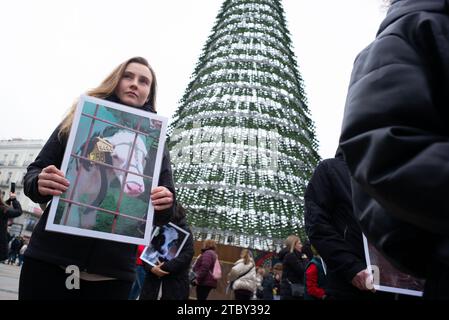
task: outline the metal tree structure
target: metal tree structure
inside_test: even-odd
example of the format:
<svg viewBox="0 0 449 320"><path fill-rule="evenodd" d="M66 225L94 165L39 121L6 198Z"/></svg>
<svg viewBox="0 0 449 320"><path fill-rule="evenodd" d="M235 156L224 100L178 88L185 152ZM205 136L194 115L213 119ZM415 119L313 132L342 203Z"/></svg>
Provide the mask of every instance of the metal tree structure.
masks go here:
<svg viewBox="0 0 449 320"><path fill-rule="evenodd" d="M225 0L221 8L211 34L205 45L201 56L170 127L171 136L169 146L172 159L178 200L188 209L188 219L193 227L196 239L212 238L221 243L263 250L277 250L288 235L293 234L304 236L303 223L303 196L305 187L319 159L313 123L310 117L301 79L293 51L280 0Z"/></svg>

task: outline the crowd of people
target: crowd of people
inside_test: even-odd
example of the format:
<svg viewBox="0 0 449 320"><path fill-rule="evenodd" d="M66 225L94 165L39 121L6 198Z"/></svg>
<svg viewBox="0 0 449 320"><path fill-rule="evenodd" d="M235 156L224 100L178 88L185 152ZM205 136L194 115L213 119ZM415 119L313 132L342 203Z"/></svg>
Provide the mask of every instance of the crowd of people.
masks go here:
<svg viewBox="0 0 449 320"><path fill-rule="evenodd" d="M22 266L18 299L99 299L184 300L190 297L194 286L197 300L208 300L212 291L224 282L235 300L287 300L392 299L391 295L374 290L372 275L366 264L362 232L383 255L403 272L425 279L424 298L449 299L449 246L445 186L449 181L445 169L449 157L447 116L449 69L449 37L449 0L392 0L386 17L380 27L376 38L356 59L349 87L339 147L334 158L323 160L315 169L306 189L304 215L307 240L295 235L287 236L284 247L270 265L257 265L251 250L244 249L225 275L221 274L224 269L214 240L204 240L201 252L194 260L194 242L187 220L188 213L176 199L169 153L165 145L157 187L151 189L151 202L155 210L154 225L161 226L170 222L190 233L189 239L173 259L151 265L138 259L136 245L46 231L46 227L52 196L60 196L68 190L70 183L60 169L77 103L53 133L34 162L30 164L24 179L24 189L27 196L46 208L27 247L20 238L8 239L6 233L7 220L21 215L22 210L13 193L5 203L0 198L1 235L0 260L15 263L17 255ZM156 75L145 58L135 57L120 64L98 87L86 93L91 96L122 104L150 113L156 113ZM65 284L67 276L63 268L69 265L80 266L81 290L69 290ZM416 259L416 252L428 252L427 259Z"/></svg>
<svg viewBox="0 0 449 320"><path fill-rule="evenodd" d="M9 238L8 245L8 251L9 251L7 260L3 261L3 263L13 265L21 266L23 262L24 253L28 246L27 242L24 237L18 236L12 236L8 234Z"/></svg>

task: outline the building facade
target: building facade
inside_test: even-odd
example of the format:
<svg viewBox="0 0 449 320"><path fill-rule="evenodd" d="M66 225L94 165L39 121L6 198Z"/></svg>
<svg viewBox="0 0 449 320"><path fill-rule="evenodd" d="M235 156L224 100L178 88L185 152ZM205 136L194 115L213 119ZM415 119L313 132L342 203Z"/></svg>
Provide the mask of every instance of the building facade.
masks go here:
<svg viewBox="0 0 449 320"><path fill-rule="evenodd" d="M12 221L9 232L18 235L29 237L35 224L39 218L42 212L38 204L31 201L24 193L23 184L27 166L37 157L45 142L41 140L10 139L12 140L0 140L0 189L3 200L7 200L9 195L10 187L12 182L16 182L16 192L17 198L21 204L24 214Z"/></svg>

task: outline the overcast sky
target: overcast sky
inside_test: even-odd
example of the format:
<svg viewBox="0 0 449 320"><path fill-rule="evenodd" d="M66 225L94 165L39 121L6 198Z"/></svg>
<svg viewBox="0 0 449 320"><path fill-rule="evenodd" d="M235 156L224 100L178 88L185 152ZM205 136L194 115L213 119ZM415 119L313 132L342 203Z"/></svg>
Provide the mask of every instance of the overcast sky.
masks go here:
<svg viewBox="0 0 449 320"><path fill-rule="evenodd" d="M47 0L0 1L0 33L2 43L0 53L0 106L1 110L0 139L20 138L33 139L47 139L76 98L88 89L95 87L110 73L115 66L132 56L140 55L146 57L155 70L158 81L158 95L157 106L159 114L171 118L183 94L206 41L210 33L223 0L85 0L69 1ZM385 14L380 0L283 0L286 17L300 71L304 80L305 88L320 147L319 152L323 158L332 157L336 150L342 119L347 88L354 59L359 52L374 39L377 29Z"/></svg>

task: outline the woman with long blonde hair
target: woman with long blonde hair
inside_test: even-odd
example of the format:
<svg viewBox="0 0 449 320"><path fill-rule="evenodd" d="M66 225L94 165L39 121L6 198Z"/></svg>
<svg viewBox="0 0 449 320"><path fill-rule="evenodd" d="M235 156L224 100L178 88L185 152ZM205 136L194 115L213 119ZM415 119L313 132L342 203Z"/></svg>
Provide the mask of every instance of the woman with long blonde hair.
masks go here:
<svg viewBox="0 0 449 320"><path fill-rule="evenodd" d="M234 291L234 295L236 300L250 300L254 295L256 291L258 283L256 272L256 267L255 262L249 249L243 249L240 255L240 259L235 262L228 276L230 287Z"/></svg>
<svg viewBox="0 0 449 320"><path fill-rule="evenodd" d="M141 108L147 111L155 112L156 94L157 83L155 74L152 68L144 58L140 57L133 57L116 67L109 76L105 78L99 86L86 92L88 96L96 97L102 99L106 99L111 101L120 103L120 98L116 95L116 90L125 72L128 65L132 63L135 64L139 64L148 68L151 80L148 88L150 91L143 105L139 106L139 104L134 105L135 103L129 105L136 107ZM75 101L63 121L59 129L59 136L68 135L72 124L76 107L78 101ZM127 99L123 95L122 98Z"/></svg>
<svg viewBox="0 0 449 320"><path fill-rule="evenodd" d="M297 288L304 288L304 275L306 262L305 257L302 252L302 243L299 237L295 235L290 235L285 242L285 248L281 250L278 255L282 263L283 268L280 289L281 300L303 300L303 292L298 292Z"/></svg>
<svg viewBox="0 0 449 320"><path fill-rule="evenodd" d="M19 299L126 299L135 277L137 246L123 243L46 231L45 227L47 220L50 206L49 204L33 232L25 257L20 278ZM59 196L68 190L69 182L60 169L76 107L76 102L67 115L51 136L34 162L29 165L24 181L25 194L36 203L47 203L55 196ZM155 112L156 88L156 79L154 71L143 57L135 57L125 61L115 68L98 87L87 92L91 96L122 104L150 112ZM155 224L167 223L173 213L174 189L169 154L165 147L158 186L151 191L150 198L155 210ZM67 276L66 271L67 266L77 267L80 272L79 290L71 290L66 285Z"/></svg>

